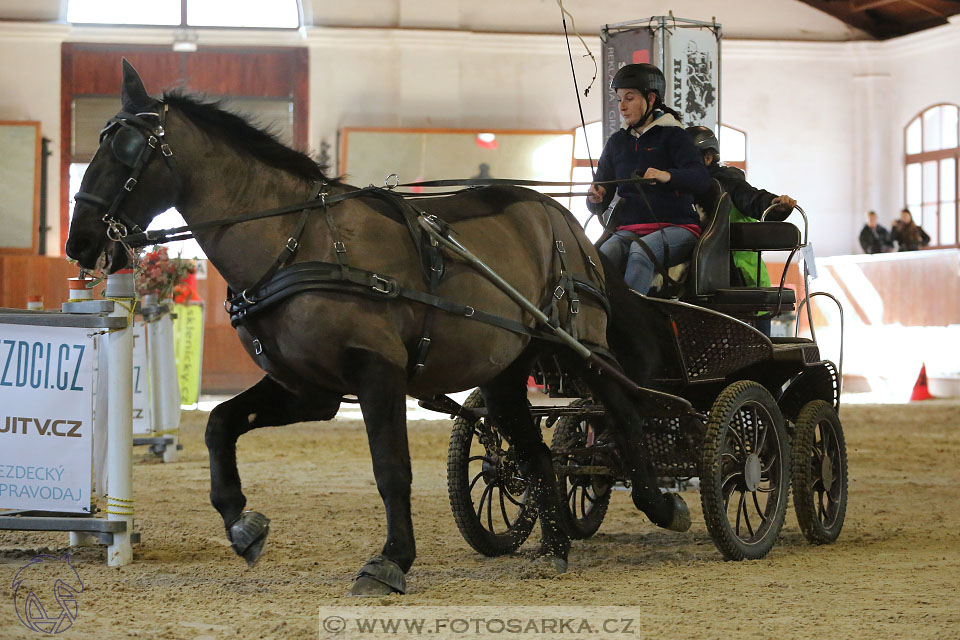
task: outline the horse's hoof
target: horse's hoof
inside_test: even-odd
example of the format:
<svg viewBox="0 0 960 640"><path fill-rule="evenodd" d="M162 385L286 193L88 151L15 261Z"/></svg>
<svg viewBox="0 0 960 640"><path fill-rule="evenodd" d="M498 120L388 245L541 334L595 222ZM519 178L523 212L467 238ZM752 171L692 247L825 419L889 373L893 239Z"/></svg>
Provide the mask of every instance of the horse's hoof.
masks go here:
<svg viewBox="0 0 960 640"><path fill-rule="evenodd" d="M348 595L355 596L382 596L394 593L404 594L406 590L405 576L401 566L380 554L370 559L361 569Z"/></svg>
<svg viewBox="0 0 960 640"><path fill-rule="evenodd" d="M262 514L252 511L246 511L227 529L227 536L234 551L244 559L249 567L255 566L262 554L269 529L270 520Z"/></svg>
<svg viewBox="0 0 960 640"><path fill-rule="evenodd" d="M664 526L665 529L678 532L686 532L691 526L691 518L689 509L682 497L675 493L667 494L672 501L673 505L673 514L669 523Z"/></svg>
<svg viewBox="0 0 960 640"><path fill-rule="evenodd" d="M521 578L550 578L566 572L568 567L568 561L557 556L549 555L543 555L533 558L529 564L521 570Z"/></svg>

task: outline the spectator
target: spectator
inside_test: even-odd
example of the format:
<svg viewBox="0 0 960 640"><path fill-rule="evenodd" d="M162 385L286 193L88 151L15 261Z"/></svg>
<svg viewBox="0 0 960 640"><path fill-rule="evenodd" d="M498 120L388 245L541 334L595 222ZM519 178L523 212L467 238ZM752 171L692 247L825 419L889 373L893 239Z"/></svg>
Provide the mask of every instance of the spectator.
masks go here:
<svg viewBox="0 0 960 640"><path fill-rule="evenodd" d="M917 251L921 246L926 247L930 242L930 236L918 225L914 223L911 212L906 208L901 210L900 219L894 222L891 235L892 240L896 241L898 246L898 251Z"/></svg>
<svg viewBox="0 0 960 640"><path fill-rule="evenodd" d="M867 222L862 229L859 235L859 242L865 254L873 254L889 252L893 251L894 247L889 231L881 225L878 224L876 211L869 211Z"/></svg>

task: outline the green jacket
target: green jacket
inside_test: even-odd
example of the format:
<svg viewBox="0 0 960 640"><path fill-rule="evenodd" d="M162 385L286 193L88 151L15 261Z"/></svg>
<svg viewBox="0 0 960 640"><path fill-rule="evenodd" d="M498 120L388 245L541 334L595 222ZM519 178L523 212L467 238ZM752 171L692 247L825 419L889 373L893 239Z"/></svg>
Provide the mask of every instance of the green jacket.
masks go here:
<svg viewBox="0 0 960 640"><path fill-rule="evenodd" d="M770 282L769 275L764 264L760 264L760 281L758 285L757 280L757 270L758 254L754 251L732 251L734 264L740 271L743 277L746 286L754 287L758 286L763 287L770 287ZM745 215L738 210L735 206L731 206L729 221L731 223L750 222L758 222L758 220Z"/></svg>

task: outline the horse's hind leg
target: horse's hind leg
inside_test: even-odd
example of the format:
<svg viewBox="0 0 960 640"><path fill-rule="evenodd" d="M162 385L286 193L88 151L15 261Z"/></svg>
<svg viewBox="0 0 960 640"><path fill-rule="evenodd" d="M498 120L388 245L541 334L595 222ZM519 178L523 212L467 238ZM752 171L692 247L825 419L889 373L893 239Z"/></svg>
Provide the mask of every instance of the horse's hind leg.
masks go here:
<svg viewBox="0 0 960 640"><path fill-rule="evenodd" d="M633 487L632 494L635 505L657 526L676 531L685 531L690 528L691 521L688 508L678 494L660 492L647 449L639 443L643 428L643 422L637 409L630 397L616 382L584 368L582 375L593 393L605 408L608 430L631 467Z"/></svg>
<svg viewBox="0 0 960 640"><path fill-rule="evenodd" d="M346 354L343 370L351 389L358 398L366 428L376 484L385 507L387 519L387 538L381 554L373 557L361 569L349 594L361 596L387 595L394 592L405 593L405 575L415 560L415 546L410 506L412 476L406 426L406 372L376 352L355 348Z"/></svg>
<svg viewBox="0 0 960 640"><path fill-rule="evenodd" d="M480 387L491 420L516 450L523 474L532 481L533 495L541 523L542 539L536 561L558 573L566 571L570 541L561 506L551 454L531 416L527 403L526 382L529 375L531 358L521 357L490 382Z"/></svg>
<svg viewBox="0 0 960 640"><path fill-rule="evenodd" d="M232 548L252 566L259 560L269 528L269 520L261 514L254 512L243 512L247 500L242 491L236 460L236 442L239 437L250 430L267 426L279 426L302 421L331 419L337 412L340 402L340 395L318 391L312 397L313 402L307 404L269 377L264 377L261 381L235 397L215 407L209 417L205 437L210 463L211 488L210 495L212 504L222 516Z"/></svg>

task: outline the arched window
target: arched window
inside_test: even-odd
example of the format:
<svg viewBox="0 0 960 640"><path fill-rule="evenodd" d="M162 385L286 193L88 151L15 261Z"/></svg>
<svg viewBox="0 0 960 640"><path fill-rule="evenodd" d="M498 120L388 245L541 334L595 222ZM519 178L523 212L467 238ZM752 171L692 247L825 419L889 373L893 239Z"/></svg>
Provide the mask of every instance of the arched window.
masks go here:
<svg viewBox="0 0 960 640"><path fill-rule="evenodd" d="M285 28L298 28L300 24L300 8L297 0L272 0L268 3L257 0L152 0L148 2L132 2L124 0L68 0L67 21L71 23L157 25L189 27Z"/></svg>
<svg viewBox="0 0 960 640"><path fill-rule="evenodd" d="M949 104L931 106L912 120L905 129L905 200L915 222L931 236L931 246L949 247L958 245L958 166L960 162L960 107Z"/></svg>

